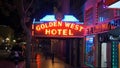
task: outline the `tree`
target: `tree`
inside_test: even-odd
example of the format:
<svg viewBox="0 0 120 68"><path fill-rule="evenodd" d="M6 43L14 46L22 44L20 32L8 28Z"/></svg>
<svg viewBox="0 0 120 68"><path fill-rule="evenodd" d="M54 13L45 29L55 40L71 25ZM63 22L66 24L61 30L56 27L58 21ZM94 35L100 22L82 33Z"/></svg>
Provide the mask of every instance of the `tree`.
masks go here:
<svg viewBox="0 0 120 68"><path fill-rule="evenodd" d="M8 26L14 30L14 37L18 38L16 36L16 35L22 33L23 30L21 29L22 27L20 25L19 15L18 12L15 1L14 0L8 1L10 0L0 0L0 7L1 5L0 10L0 15L1 21L0 25L3 25Z"/></svg>
<svg viewBox="0 0 120 68"><path fill-rule="evenodd" d="M10 27L4 25L0 25L0 45L3 39L4 40L7 38L9 38L11 42L13 40L11 40L14 34L13 28L12 30Z"/></svg>
<svg viewBox="0 0 120 68"><path fill-rule="evenodd" d="M30 13L30 11L29 10L32 5L34 0L32 0L29 2L26 1L28 0L19 0L18 3L19 1L19 5L20 9L19 7L20 14L20 18L22 27L26 35L26 44L27 42L26 47L26 68L30 68L30 62L31 54L30 56L31 52L31 39L32 39L30 27L29 29L26 24L28 24L29 21L30 23L30 18L28 17Z"/></svg>
<svg viewBox="0 0 120 68"><path fill-rule="evenodd" d="M22 28L23 28L26 35L26 43L27 41L26 48L26 68L30 68L30 62L31 54L30 56L31 52L31 41L32 39L31 32L30 28L32 28L27 25L31 24L31 17L30 16L34 14L36 15L37 15L39 14L35 14L36 13L40 12L39 13L43 12L44 13L39 15L41 16L44 14L54 12L52 11L53 7L52 9L54 1L44 0L38 1L40 0L18 0L19 8L18 7L21 22ZM36 4L37 2L39 2L37 5L39 6L36 6ZM44 7L42 4L44 3ZM46 2L42 2L43 1L44 1ZM40 3L40 5L38 4ZM38 11L36 11L37 9Z"/></svg>

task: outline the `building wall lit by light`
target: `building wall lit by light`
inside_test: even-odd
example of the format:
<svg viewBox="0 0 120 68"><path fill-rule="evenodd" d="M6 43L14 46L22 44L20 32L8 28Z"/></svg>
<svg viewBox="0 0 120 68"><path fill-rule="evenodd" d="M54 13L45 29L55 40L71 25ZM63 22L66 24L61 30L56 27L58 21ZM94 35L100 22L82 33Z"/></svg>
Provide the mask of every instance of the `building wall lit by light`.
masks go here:
<svg viewBox="0 0 120 68"><path fill-rule="evenodd" d="M115 58L116 56L116 60L119 56L117 54L119 53L115 52L117 51L118 47L117 48L117 44L114 44L114 41L113 41L108 38L107 37L108 36L112 34L113 36L117 36L117 37L119 36L119 32L117 32L117 29L116 31L115 28L120 27L120 9L114 7L114 9L112 8L108 8L112 5L114 5L114 4L115 3L110 1L115 1L117 0L87 0L86 4L85 2L85 6L84 21L86 22L84 22L86 26L86 29L88 33L86 33L86 36L93 35L95 35L95 38L93 39L97 39L93 42L98 44L95 44L95 47L96 51L94 51L95 53L96 54L94 60L95 58L95 62L93 63L95 63L93 67L100 67L102 66L101 62L101 59L103 59L102 54L104 53L101 53L102 47L102 45L100 45L104 42L108 44L107 45L107 49L105 50L111 52L109 53L107 52L107 58L106 62L110 62L112 63L102 63L104 64L103 66L105 66L107 64L107 67L111 67L115 68L116 67L118 68L118 64L119 64L117 60L116 61ZM114 3L109 5L107 5L105 4L104 1L109 1L109 2ZM101 35L102 39L103 39L101 42L98 36L100 36L101 34L102 36ZM107 34L108 32L108 35L105 35L106 37L102 37L103 36L104 36L103 32L104 33ZM110 33L110 31L113 31L111 30L115 30L113 33ZM117 4L119 2L118 0ZM108 46L112 46L110 47L108 47ZM89 62L90 61L86 62L89 63ZM116 49L116 51L114 50ZM87 66L89 66L88 64ZM110 64L112 65L109 65Z"/></svg>

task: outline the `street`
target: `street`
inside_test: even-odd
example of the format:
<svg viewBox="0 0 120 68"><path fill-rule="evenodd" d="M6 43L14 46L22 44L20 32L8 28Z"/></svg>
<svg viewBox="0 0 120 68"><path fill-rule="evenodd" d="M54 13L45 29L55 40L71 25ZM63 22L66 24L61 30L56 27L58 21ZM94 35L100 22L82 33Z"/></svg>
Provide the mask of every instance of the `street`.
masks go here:
<svg viewBox="0 0 120 68"><path fill-rule="evenodd" d="M31 60L31 68L72 68L72 67L60 60L56 58L54 58L54 63L53 63L51 58L49 57L48 56L46 60L45 56L38 52L37 54L36 52L36 58L32 59ZM7 59L2 59L1 57L0 62L0 68L16 68L15 64L14 62ZM18 67L17 68L25 68L25 61L20 62L18 63Z"/></svg>
<svg viewBox="0 0 120 68"><path fill-rule="evenodd" d="M0 68L16 68L15 64L14 63L14 62L6 60L0 60ZM20 62L18 65L18 68L26 68L24 66L24 62Z"/></svg>
<svg viewBox="0 0 120 68"><path fill-rule="evenodd" d="M0 68L16 68L16 67L15 63L8 58L8 57L10 53L9 53L4 50L0 50ZM18 68L25 68L25 63L26 62L22 61L18 63Z"/></svg>

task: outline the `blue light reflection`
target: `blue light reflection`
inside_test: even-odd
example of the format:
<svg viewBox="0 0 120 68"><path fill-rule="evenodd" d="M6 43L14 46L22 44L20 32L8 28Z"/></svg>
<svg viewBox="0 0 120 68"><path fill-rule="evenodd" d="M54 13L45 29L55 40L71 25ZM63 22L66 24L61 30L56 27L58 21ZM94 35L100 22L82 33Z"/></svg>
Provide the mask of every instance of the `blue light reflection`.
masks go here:
<svg viewBox="0 0 120 68"><path fill-rule="evenodd" d="M34 18L33 20L33 23L38 23L45 22L56 21L55 15L47 15L45 16L41 19L38 21L37 22ZM78 23L83 24L83 22L79 22L79 20L72 15L64 15L63 19L60 21L69 22L74 22Z"/></svg>

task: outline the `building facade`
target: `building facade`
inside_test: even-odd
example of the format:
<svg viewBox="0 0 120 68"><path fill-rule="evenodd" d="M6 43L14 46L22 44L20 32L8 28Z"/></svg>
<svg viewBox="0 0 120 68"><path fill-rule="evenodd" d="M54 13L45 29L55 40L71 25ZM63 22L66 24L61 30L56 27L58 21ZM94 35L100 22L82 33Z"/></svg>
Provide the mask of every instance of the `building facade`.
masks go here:
<svg viewBox="0 0 120 68"><path fill-rule="evenodd" d="M42 37L49 37L51 41L51 44L52 52L55 52L55 55L67 63L73 66L74 67L94 67L92 68L101 67L118 68L120 64L119 61L120 63L119 52L120 54L119 38L119 34L116 30L116 28L120 26L120 10L118 9L111 9L107 8L103 1L104 0L87 0L82 8L85 8L81 10L79 10L80 2L80 0L61 0L61 3L62 9L63 14L71 14L76 15L76 16L80 21L84 22L84 26L85 34L81 35L78 35L81 37L65 37L59 36L55 37L51 36L52 37L46 36ZM83 17L84 15L84 18L80 19L80 17ZM54 30L53 32L55 32Z"/></svg>
<svg viewBox="0 0 120 68"><path fill-rule="evenodd" d="M106 7L106 5L105 5L103 0L87 0L87 1L84 6L85 6L85 8L84 13L85 11L84 18L84 23L86 26L87 27L86 30L85 42L84 49L85 56L84 57L84 64L89 67L105 67L114 68L118 68L120 67L119 64L119 38L118 40L119 33L115 29L120 26L119 23L120 25L120 9L111 9Z"/></svg>

